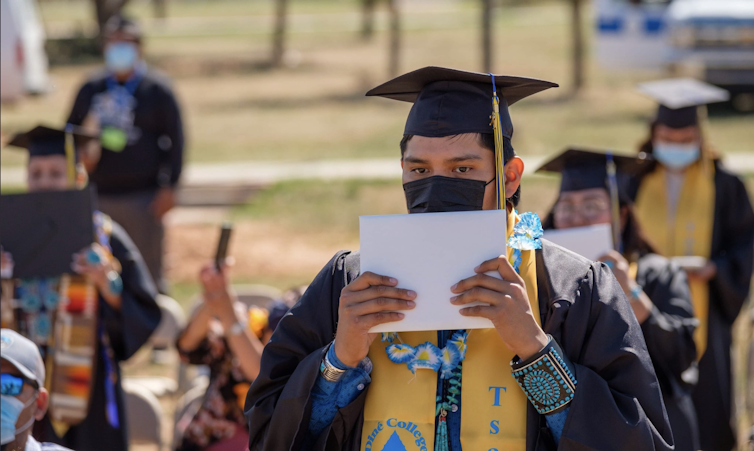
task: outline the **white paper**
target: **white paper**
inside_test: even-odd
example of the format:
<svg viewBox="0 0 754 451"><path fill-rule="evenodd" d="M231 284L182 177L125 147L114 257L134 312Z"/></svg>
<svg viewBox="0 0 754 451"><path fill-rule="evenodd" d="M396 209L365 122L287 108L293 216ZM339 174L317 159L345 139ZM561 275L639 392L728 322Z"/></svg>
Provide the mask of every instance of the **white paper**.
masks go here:
<svg viewBox="0 0 754 451"><path fill-rule="evenodd" d="M485 261L506 253L506 212L502 210L485 211L414 214L408 215L364 216L360 217L361 247L361 270L396 278L399 282L398 287L413 290L417 293L416 308L402 312L406 316L400 321L388 323L373 328L369 332L388 332L493 328L489 319L463 316L458 312L462 307L451 304L449 299L455 295L449 288L461 280L474 275L474 268Z"/></svg>
<svg viewBox="0 0 754 451"><path fill-rule="evenodd" d="M543 238L581 255L590 260L595 261L600 257L606 254L613 249L612 229L610 224L601 224L591 226L544 231Z"/></svg>

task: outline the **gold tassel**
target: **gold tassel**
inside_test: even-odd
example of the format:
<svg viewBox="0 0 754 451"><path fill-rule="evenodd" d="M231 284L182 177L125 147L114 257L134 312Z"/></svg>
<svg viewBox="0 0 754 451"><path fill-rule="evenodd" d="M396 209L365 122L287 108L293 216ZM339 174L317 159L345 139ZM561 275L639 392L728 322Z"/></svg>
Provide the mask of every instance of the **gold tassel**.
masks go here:
<svg viewBox="0 0 754 451"><path fill-rule="evenodd" d="M705 137L709 143L708 133L710 129L709 124L708 110L706 105L701 105L697 107L698 125L700 136ZM711 176L713 174L712 169L713 154L712 156L708 147L704 142L700 142L700 151L703 171L707 176Z"/></svg>
<svg viewBox="0 0 754 451"><path fill-rule="evenodd" d="M70 132L70 128L66 126L65 139L65 150L67 161L67 172L68 180L70 188L75 189L76 187L76 159L74 142L72 133Z"/></svg>
<svg viewBox="0 0 754 451"><path fill-rule="evenodd" d="M497 181L496 185L497 199L497 209L506 209L505 183L504 168L505 163L503 149L504 151L502 128L500 120L499 99L496 93L496 87L494 79L494 75L490 74L492 78L493 93L492 100L493 110L491 119L494 137Z"/></svg>

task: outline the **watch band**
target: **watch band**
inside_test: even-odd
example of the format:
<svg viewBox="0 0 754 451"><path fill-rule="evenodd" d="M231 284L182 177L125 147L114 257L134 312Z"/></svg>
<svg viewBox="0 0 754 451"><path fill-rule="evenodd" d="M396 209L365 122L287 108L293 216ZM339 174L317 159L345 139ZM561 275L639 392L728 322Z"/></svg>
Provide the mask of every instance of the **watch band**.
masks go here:
<svg viewBox="0 0 754 451"><path fill-rule="evenodd" d="M322 375L327 381L332 382L337 382L341 378L345 371L334 366L330 361L328 357L329 350L326 352L321 364L320 371Z"/></svg>
<svg viewBox="0 0 754 451"><path fill-rule="evenodd" d="M121 277L119 273L114 270L110 270L107 274L108 283L108 287L111 293L116 296L120 296L123 291L123 282Z"/></svg>
<svg viewBox="0 0 754 451"><path fill-rule="evenodd" d="M631 295L631 299L635 300L639 300L643 289L641 285L636 284L635 286L631 288L630 295Z"/></svg>
<svg viewBox="0 0 754 451"><path fill-rule="evenodd" d="M228 334L231 336L239 335L244 332L245 328L246 330L246 325L241 322L242 321L238 321L232 325L228 331Z"/></svg>

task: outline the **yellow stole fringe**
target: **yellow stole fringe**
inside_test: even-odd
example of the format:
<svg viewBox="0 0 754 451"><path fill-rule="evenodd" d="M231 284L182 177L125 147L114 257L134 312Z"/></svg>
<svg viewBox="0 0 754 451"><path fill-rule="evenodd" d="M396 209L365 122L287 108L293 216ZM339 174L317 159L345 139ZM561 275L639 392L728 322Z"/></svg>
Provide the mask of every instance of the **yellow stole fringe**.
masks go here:
<svg viewBox="0 0 754 451"><path fill-rule="evenodd" d="M467 353L463 364L461 398L461 441L464 449L477 450L520 451L526 448L526 413L528 400L512 376L510 362L514 356L501 339L495 329L476 329L469 332ZM361 447L362 451L378 451L401 448L385 447L389 440L393 446L399 442L408 450L434 450L437 372L420 368L414 376L404 364L395 364L388 359L385 349L386 345L378 338L373 342L368 355L373 364L372 379L366 399ZM540 316L537 292L535 251L523 251L519 274L524 279L533 315L540 324ZM437 345L437 331L400 333L401 342L416 346L428 341ZM519 217L510 211L507 218L509 234ZM508 259L512 257L512 249L508 249Z"/></svg>
<svg viewBox="0 0 754 451"><path fill-rule="evenodd" d="M686 169L682 190L679 198L674 223L667 222L668 202L666 192L666 170L660 165L643 179L636 200L636 212L644 231L661 253L667 257L684 256L699 256L709 259L711 254L711 244L713 229L715 202L714 167L698 162ZM700 323L694 334L698 359L703 355L707 344L709 302L708 281L689 281L694 312Z"/></svg>

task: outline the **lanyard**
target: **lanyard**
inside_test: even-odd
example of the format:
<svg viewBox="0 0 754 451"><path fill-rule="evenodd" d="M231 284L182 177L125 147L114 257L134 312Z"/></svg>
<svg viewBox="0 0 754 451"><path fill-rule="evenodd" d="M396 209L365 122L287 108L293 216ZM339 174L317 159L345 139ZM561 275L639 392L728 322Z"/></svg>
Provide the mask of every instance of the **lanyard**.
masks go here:
<svg viewBox="0 0 754 451"><path fill-rule="evenodd" d="M146 65L142 63L136 67L133 74L122 85L118 83L113 74L108 75L106 78L106 82L107 90L111 92L116 92L120 88L124 88L132 98L134 96L135 92L143 77L146 71Z"/></svg>

